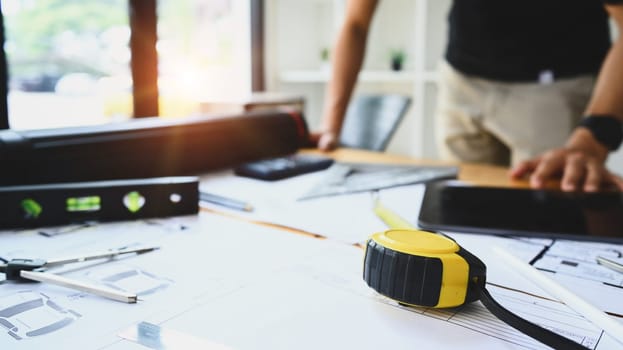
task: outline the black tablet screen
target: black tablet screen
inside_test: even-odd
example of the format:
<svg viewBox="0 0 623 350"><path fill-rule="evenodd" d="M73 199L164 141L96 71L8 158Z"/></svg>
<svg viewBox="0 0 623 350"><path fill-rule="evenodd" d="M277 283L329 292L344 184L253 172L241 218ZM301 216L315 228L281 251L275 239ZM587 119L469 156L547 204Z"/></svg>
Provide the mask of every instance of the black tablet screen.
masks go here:
<svg viewBox="0 0 623 350"><path fill-rule="evenodd" d="M565 236L572 239L586 239L591 240L623 242L623 194L616 192L588 193L569 193L552 190L535 190L470 186L454 182L442 181L427 184L418 223L421 228L432 230L448 230L462 232L550 237Z"/></svg>

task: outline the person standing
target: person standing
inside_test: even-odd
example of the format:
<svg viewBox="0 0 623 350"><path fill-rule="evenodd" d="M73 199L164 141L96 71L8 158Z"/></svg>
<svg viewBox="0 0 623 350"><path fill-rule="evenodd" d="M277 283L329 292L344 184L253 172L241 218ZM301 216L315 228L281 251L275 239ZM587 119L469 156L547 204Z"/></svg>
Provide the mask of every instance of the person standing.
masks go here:
<svg viewBox="0 0 623 350"><path fill-rule="evenodd" d="M437 144L443 159L466 162L480 162L503 165L514 165L510 175L517 178L530 174L530 184L536 188L543 187L547 179L562 175L562 190L597 190L602 183L619 184L616 177L604 167L608 152L619 147L622 138L623 100L623 37L611 44L608 22L609 15L623 34L623 0L528 0L517 2L494 0L454 0L450 10L448 40L444 61L440 67L439 93L436 120ZM368 33L378 0L350 0L347 5L345 20L336 42L333 57L333 72L328 87L321 131L313 135L319 149L330 150L337 146L345 112L363 62Z"/></svg>

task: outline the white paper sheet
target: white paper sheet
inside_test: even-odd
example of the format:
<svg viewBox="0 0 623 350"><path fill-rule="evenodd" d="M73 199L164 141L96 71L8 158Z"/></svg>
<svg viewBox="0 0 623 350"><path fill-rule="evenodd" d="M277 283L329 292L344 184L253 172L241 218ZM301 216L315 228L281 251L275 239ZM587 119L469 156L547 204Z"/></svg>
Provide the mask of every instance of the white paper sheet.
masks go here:
<svg viewBox="0 0 623 350"><path fill-rule="evenodd" d="M162 249L142 255L112 261L78 265L66 270L65 276L92 282L107 283L117 288L129 288L138 293L140 301L136 304L125 304L65 288L39 283L15 283L7 280L0 285L0 310L8 309L24 301L38 302L43 306L5 317L7 322L24 326L12 331L0 326L0 349L62 348L89 349L117 341L117 330L146 319L161 315L165 318L193 307L203 301L218 298L266 276L270 276L289 264L294 257L304 257L311 254L316 255L320 248L313 248L322 241L214 215L204 214L199 216L163 220L158 224L142 222L127 222L94 226L89 230L56 236L52 238L40 235L35 231L22 232L18 234L0 233L0 256L7 258L64 256L135 244L159 244ZM68 324L46 334L35 336L25 333L68 319ZM170 231L169 227L179 221L185 222L185 229ZM55 304L53 308L43 305L49 300Z"/></svg>
<svg viewBox="0 0 623 350"><path fill-rule="evenodd" d="M85 349L97 348L132 349L133 345L121 340L117 333L139 322L146 321L210 342L233 348L314 348L452 348L471 349L494 348L544 348L540 344L491 317L479 302L457 310L442 310L405 308L379 295L365 285L361 277L363 251L347 243L363 241L371 233L386 227L372 212L369 195L302 205L317 214L311 217L283 197L294 199L306 180L293 181L260 190L266 197L239 196L245 199L267 204L266 214L274 215L310 232L318 231L333 239L317 239L208 213L187 217L131 222L112 223L61 231L66 233L41 235L38 230L0 232L0 256L5 258L56 257L125 246L160 245L160 250L139 256L63 269L64 275L137 291L141 300L137 305L125 304L47 284L0 283L0 310L17 304L16 300L35 300L47 305L6 318L22 327L16 331L0 327L0 349L68 348ZM621 348L619 344L556 301L549 300L544 292L497 261L489 249L494 245L501 245L529 262L547 246L559 257L589 260L594 253L576 254L587 249L602 252L622 247L574 243L570 246L549 240L519 240L489 236L449 233L464 247L481 258L487 265L490 292L505 306L536 322L568 334L599 350ZM594 286L603 282L561 270L558 274L572 286L582 288L610 312L623 309L622 289L610 287L607 293ZM423 186L408 186L381 191L383 204L413 222L421 201ZM23 330L66 321L64 327L36 336L28 336ZM258 187L246 180L234 188L251 190ZM214 181L206 190L225 195L215 184L229 179ZM19 341L10 332L23 337ZM346 209L352 216L341 215Z"/></svg>
<svg viewBox="0 0 623 350"><path fill-rule="evenodd" d="M294 258L277 273L244 286L219 298L210 300L174 317L163 320L153 319L164 326L235 348L244 349L266 348L277 349L359 348L364 349L393 348L452 348L471 349L494 348L527 348L538 349L546 347L497 320L478 302L459 309L439 310L423 308L405 308L377 294L365 285L361 278L361 260L363 252L356 248L323 241L322 251L310 256ZM567 334L591 348L595 348L603 336L602 332L560 303L515 290L490 286L493 295L510 309L533 321ZM512 282L516 285L531 284L515 274Z"/></svg>
<svg viewBox="0 0 623 350"><path fill-rule="evenodd" d="M283 225L348 243L359 243L365 241L371 234L386 229L385 224L374 215L372 197L370 192L359 193L302 200L298 200L305 193L323 176L324 172L319 172L278 181L270 182L234 176L230 171L201 177L201 189L213 193L234 198L243 199L253 205L254 211L249 213L232 210L207 203L201 204L216 210L255 220ZM386 189L379 191L381 199L385 205L415 224L425 186L418 184Z"/></svg>

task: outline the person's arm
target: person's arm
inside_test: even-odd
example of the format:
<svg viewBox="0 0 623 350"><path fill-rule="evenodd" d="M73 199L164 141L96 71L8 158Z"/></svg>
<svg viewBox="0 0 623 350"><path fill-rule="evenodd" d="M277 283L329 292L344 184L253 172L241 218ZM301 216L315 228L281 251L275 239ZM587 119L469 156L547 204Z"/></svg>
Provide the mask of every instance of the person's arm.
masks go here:
<svg viewBox="0 0 623 350"><path fill-rule="evenodd" d="M520 178L531 172L530 181L531 187L542 188L548 179L562 174L561 189L567 191L572 191L581 189L585 191L597 191L603 184L615 185L623 191L623 183L605 168L605 162L610 150L602 143L596 139L591 131L584 127L577 127L569 137L564 147L557 149L551 150L536 158L519 164L511 172L511 177ZM605 6L611 17L615 22L620 33L617 39L613 44L603 64L598 77L593 94L586 111L586 115L596 118L603 116L611 116L616 118L623 124L623 4Z"/></svg>
<svg viewBox="0 0 623 350"><path fill-rule="evenodd" d="M345 112L364 59L367 37L373 14L377 4L377 0L349 0L346 10L345 20L337 39L332 55L332 74L328 85L320 132L312 136L320 150L331 150L337 146Z"/></svg>

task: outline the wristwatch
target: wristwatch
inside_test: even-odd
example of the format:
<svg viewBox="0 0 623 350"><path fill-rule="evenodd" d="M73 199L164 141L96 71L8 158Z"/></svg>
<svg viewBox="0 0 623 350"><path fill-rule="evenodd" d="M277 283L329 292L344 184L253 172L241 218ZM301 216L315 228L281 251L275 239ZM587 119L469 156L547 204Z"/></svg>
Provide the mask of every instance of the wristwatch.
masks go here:
<svg viewBox="0 0 623 350"><path fill-rule="evenodd" d="M617 150L623 141L623 123L616 117L609 115L590 115L582 119L578 126L580 126L588 129L596 140L612 151Z"/></svg>

